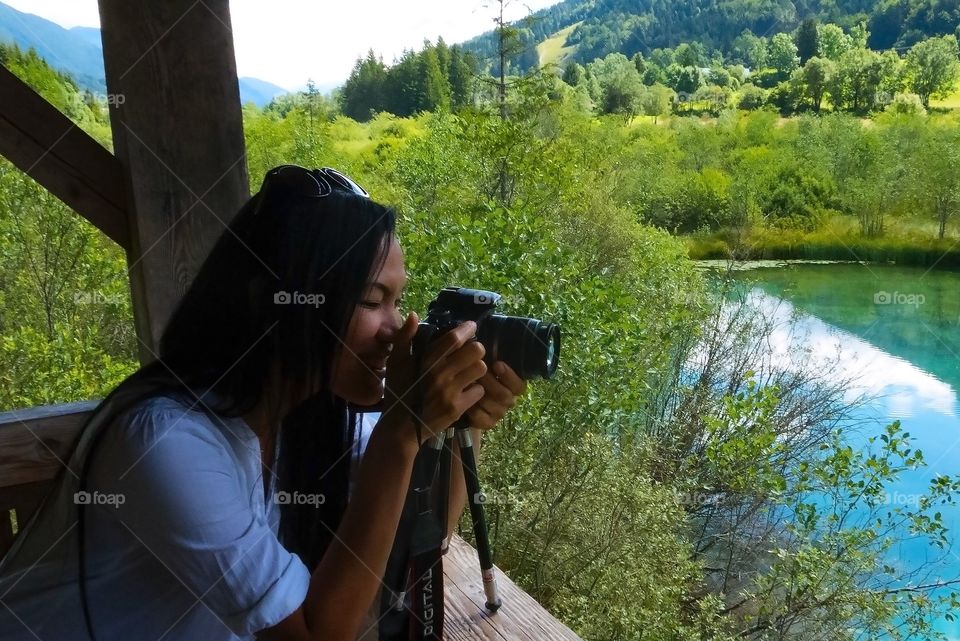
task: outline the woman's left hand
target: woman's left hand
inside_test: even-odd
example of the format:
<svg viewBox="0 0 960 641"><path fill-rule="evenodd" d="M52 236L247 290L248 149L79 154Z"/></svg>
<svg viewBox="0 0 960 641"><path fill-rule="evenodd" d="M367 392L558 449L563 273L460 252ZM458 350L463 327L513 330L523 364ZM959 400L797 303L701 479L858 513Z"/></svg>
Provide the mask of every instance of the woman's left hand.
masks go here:
<svg viewBox="0 0 960 641"><path fill-rule="evenodd" d="M484 397L463 414L469 419L471 428L487 430L493 427L515 404L518 397L524 394L527 388L526 382L515 373L505 362L498 361L477 381L484 389Z"/></svg>

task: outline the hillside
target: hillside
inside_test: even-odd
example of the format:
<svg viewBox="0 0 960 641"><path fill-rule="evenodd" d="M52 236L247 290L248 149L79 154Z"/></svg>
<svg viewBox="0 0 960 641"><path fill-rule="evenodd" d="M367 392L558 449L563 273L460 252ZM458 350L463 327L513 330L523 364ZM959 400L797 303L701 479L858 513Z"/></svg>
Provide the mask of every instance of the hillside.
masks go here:
<svg viewBox="0 0 960 641"><path fill-rule="evenodd" d="M106 91L106 86L100 30L89 27L78 27L66 29L53 22L31 14L18 11L0 2L0 43L19 47L24 50L33 49L54 68L70 75L80 88L85 89L96 95L103 95ZM254 103L262 107L277 95L288 93L286 89L265 81L254 78L239 78L241 101Z"/></svg>
<svg viewBox="0 0 960 641"><path fill-rule="evenodd" d="M567 0L514 23L520 50L512 57L511 67L525 71L537 63L543 52L563 47L567 58L584 64L617 51L629 57L638 52L647 56L656 48L674 47L683 42L701 42L708 50L729 54L736 38L747 29L756 35L770 36L779 32L793 32L803 20L810 18L834 23L847 29L863 21L870 32L869 47L879 50L894 48L902 50L927 37L955 34L960 26L960 0L753 0L732 0L721 2L710 0ZM497 43L494 32L488 32L465 43L464 48L486 61L494 60ZM562 34L566 36L559 42L548 42Z"/></svg>

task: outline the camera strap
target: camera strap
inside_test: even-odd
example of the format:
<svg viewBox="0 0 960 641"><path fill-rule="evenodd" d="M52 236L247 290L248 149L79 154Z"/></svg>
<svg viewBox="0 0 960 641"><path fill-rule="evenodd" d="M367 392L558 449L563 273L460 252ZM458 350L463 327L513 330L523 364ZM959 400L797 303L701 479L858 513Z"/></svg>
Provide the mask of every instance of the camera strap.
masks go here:
<svg viewBox="0 0 960 641"><path fill-rule="evenodd" d="M444 530L431 502L437 458L437 451L427 445L418 453L411 482L386 569L380 603L379 641L442 641L444 617L442 550ZM440 483L443 496L437 498L448 502L448 483Z"/></svg>

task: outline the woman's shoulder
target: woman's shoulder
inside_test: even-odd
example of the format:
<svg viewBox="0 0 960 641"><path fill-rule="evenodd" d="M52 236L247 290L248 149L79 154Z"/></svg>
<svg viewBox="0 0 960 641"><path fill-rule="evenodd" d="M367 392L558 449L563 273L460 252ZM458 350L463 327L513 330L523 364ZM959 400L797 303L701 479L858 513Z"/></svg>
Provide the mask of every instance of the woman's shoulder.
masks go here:
<svg viewBox="0 0 960 641"><path fill-rule="evenodd" d="M154 394L138 400L119 413L112 422L117 438L129 447L154 447L161 441L166 441L168 445L181 444L199 448L204 444L222 449L228 439L247 441L255 437L242 419L221 417L209 409L209 405L193 402L178 395Z"/></svg>

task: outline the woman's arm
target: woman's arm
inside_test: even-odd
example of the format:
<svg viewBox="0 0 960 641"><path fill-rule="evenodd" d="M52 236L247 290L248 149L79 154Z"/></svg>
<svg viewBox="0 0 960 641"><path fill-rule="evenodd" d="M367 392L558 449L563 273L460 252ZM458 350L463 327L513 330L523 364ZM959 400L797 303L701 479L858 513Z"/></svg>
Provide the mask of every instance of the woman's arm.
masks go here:
<svg viewBox="0 0 960 641"><path fill-rule="evenodd" d="M352 641L362 632L359 628L380 587L409 486L413 464L420 446L419 439L424 440L443 430L483 397L483 388L475 382L486 373L483 345L469 339L475 335L476 323L465 323L434 341L418 366L408 347L419 325L416 314L411 314L398 336L386 381L386 409L372 433L356 472L356 480L349 503L334 538L314 572L303 605L278 624L259 633L258 638L270 641ZM415 415L408 404L419 395L423 400L421 410ZM422 428L417 431L414 421Z"/></svg>
<svg viewBox="0 0 960 641"><path fill-rule="evenodd" d="M359 628L379 592L409 484L412 467L417 451L416 439L409 436L415 431L412 423L405 427L382 425L384 421L406 420L392 415L384 415L372 433L356 472L357 476L351 497L336 535L313 573L304 603L295 612L278 624L259 633L256 638L269 641L352 641L365 631Z"/></svg>
<svg viewBox="0 0 960 641"><path fill-rule="evenodd" d="M305 603L305 620L315 639L353 638L370 606L378 594L409 485L412 466L417 450L415 439L409 436L415 432L411 423L405 428L395 429L380 425L372 432L364 455L358 466L356 485L336 536L314 572ZM393 420L389 414L380 420ZM396 435L408 435L398 440Z"/></svg>

